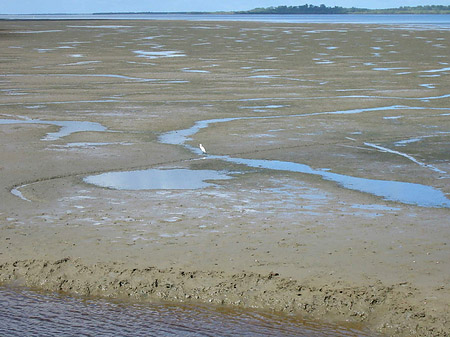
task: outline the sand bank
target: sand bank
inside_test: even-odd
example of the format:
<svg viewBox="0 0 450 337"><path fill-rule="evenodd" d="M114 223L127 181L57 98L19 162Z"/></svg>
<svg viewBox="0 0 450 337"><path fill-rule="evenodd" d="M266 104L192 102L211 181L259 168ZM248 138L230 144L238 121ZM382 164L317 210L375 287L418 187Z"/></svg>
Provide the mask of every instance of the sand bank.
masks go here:
<svg viewBox="0 0 450 337"><path fill-rule="evenodd" d="M260 23L132 22L125 23L72 22L2 22L2 60L0 118L24 121L0 125L0 241L0 281L91 296L124 297L140 300L196 301L270 309L327 320L363 322L376 331L395 336L449 336L449 208L425 207L387 200L372 194L349 189L315 174L281 171L220 160L220 156L301 163L314 170L375 180L390 180L430 186L447 196L450 191L448 144L449 128L448 71L432 72L447 63L448 31L397 29L383 26L268 24ZM118 190L102 188L84 182L86 175L147 168L217 170L233 177L200 189ZM230 118L229 122L212 124L191 135L184 144L196 149L198 142L205 145L210 156L201 156L185 146L160 143L161 134L175 130L186 130L201 120ZM61 133L62 121L90 122L102 129ZM32 119L51 123L26 122ZM345 114L336 111L360 111Z"/></svg>

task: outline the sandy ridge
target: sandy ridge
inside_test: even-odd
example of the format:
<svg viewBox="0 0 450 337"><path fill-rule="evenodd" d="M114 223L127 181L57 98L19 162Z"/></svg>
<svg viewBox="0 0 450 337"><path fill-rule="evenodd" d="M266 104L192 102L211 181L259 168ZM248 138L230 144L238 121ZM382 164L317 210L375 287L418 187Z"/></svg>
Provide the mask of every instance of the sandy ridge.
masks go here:
<svg viewBox="0 0 450 337"><path fill-rule="evenodd" d="M418 289L405 282L388 286L379 281L366 285L352 285L338 280L331 284L321 285L316 280L312 282L284 278L277 273L272 272L266 275L250 272L243 272L234 274L216 271L190 271L174 268L160 269L155 267L139 268L131 268L121 263L102 263L88 265L77 259L64 258L56 261L38 260L24 260L0 264L0 282L80 295L121 298L143 301L160 300L182 302L203 302L215 304L257 308L300 314L308 317L342 321L363 322L375 330L390 336L409 336L413 335L441 337L448 336L449 324L444 311L432 310L418 305Z"/></svg>

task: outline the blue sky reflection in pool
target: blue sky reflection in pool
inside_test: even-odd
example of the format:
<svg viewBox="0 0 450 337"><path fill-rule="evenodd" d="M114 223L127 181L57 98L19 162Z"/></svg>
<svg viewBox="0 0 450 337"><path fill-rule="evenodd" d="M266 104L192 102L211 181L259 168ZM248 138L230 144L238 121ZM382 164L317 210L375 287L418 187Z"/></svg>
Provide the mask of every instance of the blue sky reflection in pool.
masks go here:
<svg viewBox="0 0 450 337"><path fill-rule="evenodd" d="M121 190L141 190L164 189L198 189L211 186L214 184L206 182L209 180L218 180L231 179L232 177L219 171L209 170L170 169L149 169L142 170L115 172L110 172L89 176L83 179L85 182L99 186L109 188Z"/></svg>

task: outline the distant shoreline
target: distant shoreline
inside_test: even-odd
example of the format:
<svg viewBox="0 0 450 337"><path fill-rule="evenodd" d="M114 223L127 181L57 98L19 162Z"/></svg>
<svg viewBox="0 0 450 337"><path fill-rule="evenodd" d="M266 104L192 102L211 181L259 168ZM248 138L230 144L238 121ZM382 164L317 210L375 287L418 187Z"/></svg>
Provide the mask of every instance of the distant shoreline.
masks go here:
<svg viewBox="0 0 450 337"><path fill-rule="evenodd" d="M310 12L311 13L303 12L296 12L254 11L232 12L101 12L89 14L90 15L239 15L289 15L362 15L431 15L450 15L450 9L446 11L436 12L431 11L427 12L413 12L401 11L377 10L371 10L348 12L338 12L334 13L332 12L328 13ZM82 14L58 14L61 15L84 15ZM54 15L52 14L30 14L33 15Z"/></svg>
<svg viewBox="0 0 450 337"><path fill-rule="evenodd" d="M197 11L189 12L136 12L114 13L94 13L94 15L117 14L189 14L213 14L217 15L224 14L232 15L249 14L281 14L285 15L294 14L312 14L316 15L337 14L450 14L450 6L440 5L414 6L416 7L403 6L396 8L377 9L357 8L354 7L348 8L336 6L332 7L328 7L324 5L317 6L306 4L299 6L282 6L262 8L256 8L246 11L212 12L201 12Z"/></svg>
<svg viewBox="0 0 450 337"><path fill-rule="evenodd" d="M273 22L295 24L311 23L312 24L352 24L389 25L432 25L441 29L450 30L450 16L437 14L419 15L394 15L396 14L382 15L371 14L363 15L356 14L340 15L311 15L293 14L289 15L265 14L241 14L226 14L218 15L202 13L203 14L165 14L161 13L157 14L131 14L122 13L118 14L42 14L34 15L30 14L16 15L0 15L0 22L13 21L64 21L68 22L73 21L123 21L155 20L158 21L196 21L200 22L205 21L230 22L234 21L245 22Z"/></svg>
<svg viewBox="0 0 450 337"><path fill-rule="evenodd" d="M180 12L176 13L164 13L160 12L150 13L126 13L122 12L113 14L93 13L88 14L84 13L74 14L63 13L53 14L0 14L0 22L5 21L52 21L95 20L102 21L121 20L155 20L222 21L274 22L297 23L312 23L333 24L337 23L360 24L430 24L444 26L450 29L450 16L441 14L385 14L385 15L365 13L365 14L328 14L323 15L317 14L263 14L259 13L247 14L238 13L230 14L222 12L214 14L205 12L189 14Z"/></svg>
<svg viewBox="0 0 450 337"><path fill-rule="evenodd" d="M194 11L166 12L153 12L149 11L131 12L105 12L83 13L60 13L18 14L0 14L1 15L34 15L38 16L53 15L142 15L240 15L255 14L298 15L335 15L362 14L381 15L392 14L396 15L403 14L415 15L428 14L450 14L450 6L444 5L431 5L410 7L406 6L395 8L376 9L358 8L348 8L336 6L330 7L323 5L318 6L305 4L300 6L282 6L262 8L256 8L245 11L218 11L214 12Z"/></svg>
<svg viewBox="0 0 450 337"><path fill-rule="evenodd" d="M319 6L305 4L300 6L282 6L263 8L256 8L249 11L241 11L235 13L250 14L450 14L450 6L438 5L417 6L413 7L408 6L404 6L396 8L375 9L359 8L348 8L336 6L332 7L328 7L323 4Z"/></svg>
<svg viewBox="0 0 450 337"><path fill-rule="evenodd" d="M449 15L450 11L443 13L434 13L436 12L425 13L387 12L364 12L342 13L269 13L257 12L259 13L251 12L238 12L234 13L222 12L113 12L109 13L107 12L103 13L103 12L88 14L24 14L27 15L238 15L236 16L243 15Z"/></svg>

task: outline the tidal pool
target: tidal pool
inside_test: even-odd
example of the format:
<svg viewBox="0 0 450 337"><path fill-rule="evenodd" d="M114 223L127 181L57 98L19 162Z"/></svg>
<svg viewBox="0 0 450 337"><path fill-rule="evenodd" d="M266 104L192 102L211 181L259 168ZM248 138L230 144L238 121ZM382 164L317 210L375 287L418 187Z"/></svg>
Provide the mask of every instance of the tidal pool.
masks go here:
<svg viewBox="0 0 450 337"><path fill-rule="evenodd" d="M222 172L211 170L168 169L148 169L146 170L140 170L116 172L109 172L85 177L83 180L87 183L103 187L121 190L142 190L165 189L199 189L215 185L206 181L211 180L222 180L231 179L232 177Z"/></svg>
<svg viewBox="0 0 450 337"><path fill-rule="evenodd" d="M56 140L60 138L64 137L76 132L82 132L93 131L98 132L105 131L108 129L102 125L98 123L86 121L51 121L35 119L25 120L4 119L0 119L0 125L5 124L34 124L55 125L60 127L60 130L56 132L52 132L48 133L42 140Z"/></svg>
<svg viewBox="0 0 450 337"><path fill-rule="evenodd" d="M443 192L433 187L420 184L397 181L370 179L334 173L327 170L314 169L307 165L299 163L273 160L262 160L239 158L235 158L223 155L208 155L208 158L222 160L251 167L316 175L320 176L324 179L338 183L342 187L349 189L371 194L382 198L386 200L427 207L435 207L450 208L450 201ZM246 120L274 119L300 117L331 114L356 114L377 111L406 110L420 110L426 108L420 107L415 107L395 105L393 106L385 106L373 108L344 110L312 113L308 114L288 115L256 116L234 117L218 119L213 119L197 121L194 125L186 129L172 131L162 134L159 138L160 143L175 145L180 145L199 155L203 154L199 149L190 145L186 144L199 131L208 127L212 124ZM427 167L436 171L438 170L429 165ZM409 156L410 161L412 157Z"/></svg>
<svg viewBox="0 0 450 337"><path fill-rule="evenodd" d="M224 157L222 159L227 161L252 167L309 174L321 176L323 179L335 182L341 186L349 189L367 193L381 197L386 200L427 207L435 207L450 208L450 200L439 190L429 186L419 184L396 181L369 179L338 174L323 170L317 170L312 168L307 165L297 163L272 160L260 160L237 158Z"/></svg>
<svg viewBox="0 0 450 337"><path fill-rule="evenodd" d="M149 59L165 58L182 57L186 56L183 51L148 51L138 50L133 52L139 56L137 57L141 57Z"/></svg>

